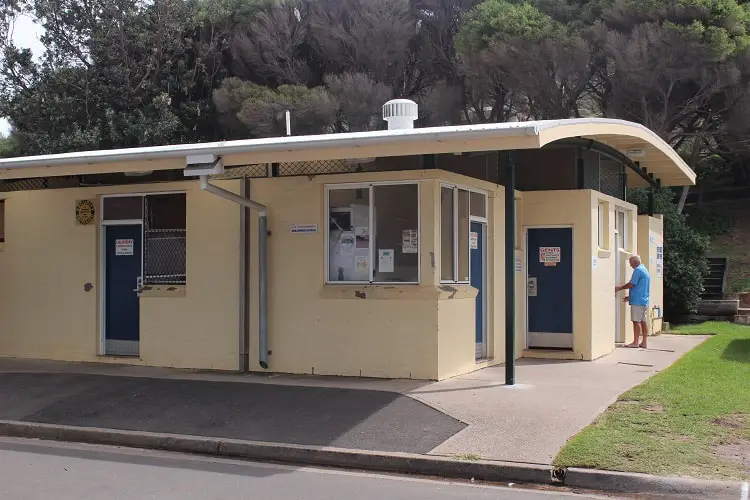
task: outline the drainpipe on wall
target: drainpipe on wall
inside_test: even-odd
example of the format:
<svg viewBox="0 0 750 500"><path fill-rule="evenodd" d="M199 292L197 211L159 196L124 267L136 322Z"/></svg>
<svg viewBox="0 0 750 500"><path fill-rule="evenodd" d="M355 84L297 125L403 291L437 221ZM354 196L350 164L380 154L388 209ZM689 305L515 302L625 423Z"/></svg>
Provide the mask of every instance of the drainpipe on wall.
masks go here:
<svg viewBox="0 0 750 500"><path fill-rule="evenodd" d="M259 220L259 332L259 364L263 369L268 369L267 326L267 249L268 239L266 206L248 199L244 198L224 189L210 184L208 175L200 175L200 189L248 208L258 210Z"/></svg>

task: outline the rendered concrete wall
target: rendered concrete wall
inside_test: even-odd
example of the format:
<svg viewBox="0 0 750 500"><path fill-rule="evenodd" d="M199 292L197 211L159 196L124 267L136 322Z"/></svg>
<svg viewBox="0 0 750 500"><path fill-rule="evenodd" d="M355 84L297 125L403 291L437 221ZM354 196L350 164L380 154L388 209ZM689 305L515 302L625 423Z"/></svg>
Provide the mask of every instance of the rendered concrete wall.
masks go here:
<svg viewBox="0 0 750 500"><path fill-rule="evenodd" d="M504 341L497 342L497 332L504 332L504 267L496 262L504 256L502 224L498 226L497 215L503 213L501 187L467 177L437 170L255 179L251 181L251 198L268 206L269 239L269 371L358 376L440 379L472 371L478 367L474 358L475 290L467 285L441 285L439 272L440 252L439 216L440 184L444 182L488 191L490 210L488 237L488 335L490 356L494 359L481 366L503 359ZM420 187L420 285L363 285L325 284L325 185L383 181L417 181ZM257 221L253 216L250 230L251 260L251 325L249 334L250 370L263 372L258 363L258 332L257 317L257 280L252 271L257 268ZM291 224L318 224L318 233L298 234L289 232Z"/></svg>
<svg viewBox="0 0 750 500"><path fill-rule="evenodd" d="M661 278L657 272L657 246L664 247L663 220L663 216L659 215L652 217L646 215L638 216L638 249L643 263L647 268L651 277L650 304L649 310L650 326L651 334L663 331L663 319L655 317L654 305L661 307L663 317L664 301L664 291L663 269Z"/></svg>
<svg viewBox="0 0 750 500"><path fill-rule="evenodd" d="M234 370L238 368L239 302L239 209L237 205L200 191L196 181L149 185L10 192L1 194L6 201L6 242L0 253L0 355L5 356L76 361L97 361L195 368ZM140 359L99 357L100 237L99 219L90 225L79 225L75 219L75 200L86 199L97 200L100 195L165 191L187 191L187 286L170 291L163 289L146 293L140 300ZM222 182L223 187L237 189L239 182ZM86 292L86 283L94 286Z"/></svg>

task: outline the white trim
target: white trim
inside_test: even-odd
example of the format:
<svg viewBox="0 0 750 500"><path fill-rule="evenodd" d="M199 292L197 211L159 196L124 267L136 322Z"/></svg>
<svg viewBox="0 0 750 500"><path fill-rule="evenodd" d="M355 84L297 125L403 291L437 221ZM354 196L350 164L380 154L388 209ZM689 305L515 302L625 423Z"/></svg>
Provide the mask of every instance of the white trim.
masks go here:
<svg viewBox="0 0 750 500"><path fill-rule="evenodd" d="M138 224L143 224L143 219L123 219L121 220L106 220L100 221L100 225L105 226L131 225Z"/></svg>
<svg viewBox="0 0 750 500"><path fill-rule="evenodd" d="M481 250L482 272L482 288L481 292L482 296L482 324L483 328L482 337L482 342L475 345L482 346L484 356L475 359L478 363L489 358L489 344L488 340L489 327L488 323L489 319L488 309L489 305L488 294L488 279L489 275L488 268L488 223L476 220L470 222L470 226L469 230L471 233L471 222L480 224L482 233L482 246ZM470 255L470 276L471 274L471 253Z"/></svg>
<svg viewBox="0 0 750 500"><path fill-rule="evenodd" d="M324 285L388 285L392 286L399 285L419 285L421 281L421 252L422 248L421 217L421 208L422 180L416 179L414 180L382 181L350 183L334 183L324 184L325 191L323 213L325 229L324 234ZM374 281L375 237L375 203L374 188L380 186L391 186L393 185L415 185L417 189L417 229L418 237L417 260L417 281L402 282L398 281ZM337 190L350 190L353 189L367 189L369 197L368 201L369 219L369 256L368 263L370 275L370 281L336 281L330 280L330 255L329 251L330 229L330 191Z"/></svg>
<svg viewBox="0 0 750 500"><path fill-rule="evenodd" d="M468 232L470 233L471 222L480 222L489 226L489 198L488 191L450 182L440 182L440 194L439 199L442 203L442 189L444 188L453 190L453 280L446 280L442 278L442 266L441 262L443 258L442 251L442 205L439 212L440 216L438 223L440 238L440 284L470 284L471 278L470 273L471 269L470 256L471 251L470 244L470 237L467 241L467 250L469 258L469 276L467 280L459 280L459 251L459 191L461 190L469 192L468 205L469 225ZM484 196L485 210L487 217L471 216L471 193L479 194Z"/></svg>
<svg viewBox="0 0 750 500"><path fill-rule="evenodd" d="M525 349L530 348L530 340L529 321L529 304L528 289L529 267L528 256L529 252L528 237L529 229L558 229L567 228L571 229L571 303L572 331L570 334L564 333L559 335L570 335L572 340L570 348L573 349L574 345L576 321L575 308L576 299L574 291L575 291L575 226L564 224L562 225L540 225L524 226L524 241L525 245L523 250L524 268L524 290L523 294L526 303L525 312ZM541 332L532 332L536 334Z"/></svg>

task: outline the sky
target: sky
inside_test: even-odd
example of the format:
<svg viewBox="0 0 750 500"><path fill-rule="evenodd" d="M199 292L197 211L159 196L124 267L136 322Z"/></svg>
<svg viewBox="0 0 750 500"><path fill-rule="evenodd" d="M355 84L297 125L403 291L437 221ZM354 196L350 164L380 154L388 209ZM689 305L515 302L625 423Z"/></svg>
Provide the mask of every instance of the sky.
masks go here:
<svg viewBox="0 0 750 500"><path fill-rule="evenodd" d="M13 32L13 39L16 45L23 48L30 48L37 58L43 52L43 46L39 40L39 35L41 32L41 28L35 24L30 17L24 16L19 16L16 20ZM0 118L0 133L6 135L10 130L7 120Z"/></svg>

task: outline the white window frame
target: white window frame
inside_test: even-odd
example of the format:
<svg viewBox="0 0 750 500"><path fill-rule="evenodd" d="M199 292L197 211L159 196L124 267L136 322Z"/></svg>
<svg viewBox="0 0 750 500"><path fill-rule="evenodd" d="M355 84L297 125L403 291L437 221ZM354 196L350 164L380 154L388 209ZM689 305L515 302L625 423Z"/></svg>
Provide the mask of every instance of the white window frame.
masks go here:
<svg viewBox="0 0 750 500"><path fill-rule="evenodd" d="M402 181L384 181L372 182L325 184L324 215L324 260L325 284L330 285L419 285L421 280L421 182L417 180L406 180ZM417 193L417 280L405 282L395 281L374 281L375 231L375 223L374 218L375 206L374 187L383 186L393 186L395 185L417 185ZM330 216L330 192L338 190L348 190L350 189L367 189L369 194L369 201L368 199L370 232L368 265L369 269L369 281L339 281L330 279L330 250L329 246Z"/></svg>
<svg viewBox="0 0 750 500"><path fill-rule="evenodd" d="M449 183L441 183L438 199L438 204L442 198L442 188L453 189L453 276L454 280L446 280L442 278L442 266L437 266L441 273L440 284L470 284L470 276L468 280L460 280L456 279L459 265L458 210L458 194L461 189L469 193L469 233L470 231L471 222L480 222L484 223L489 227L488 217L489 213L489 205L488 201L489 197L487 191L473 188L462 185ZM471 216L471 193L483 195L484 199L484 217L476 216ZM440 218L436 225L442 232L442 210L439 210ZM442 261L442 235L440 240L440 258ZM470 237L467 244L467 255L470 255ZM471 268L470 257L469 258L469 272Z"/></svg>

